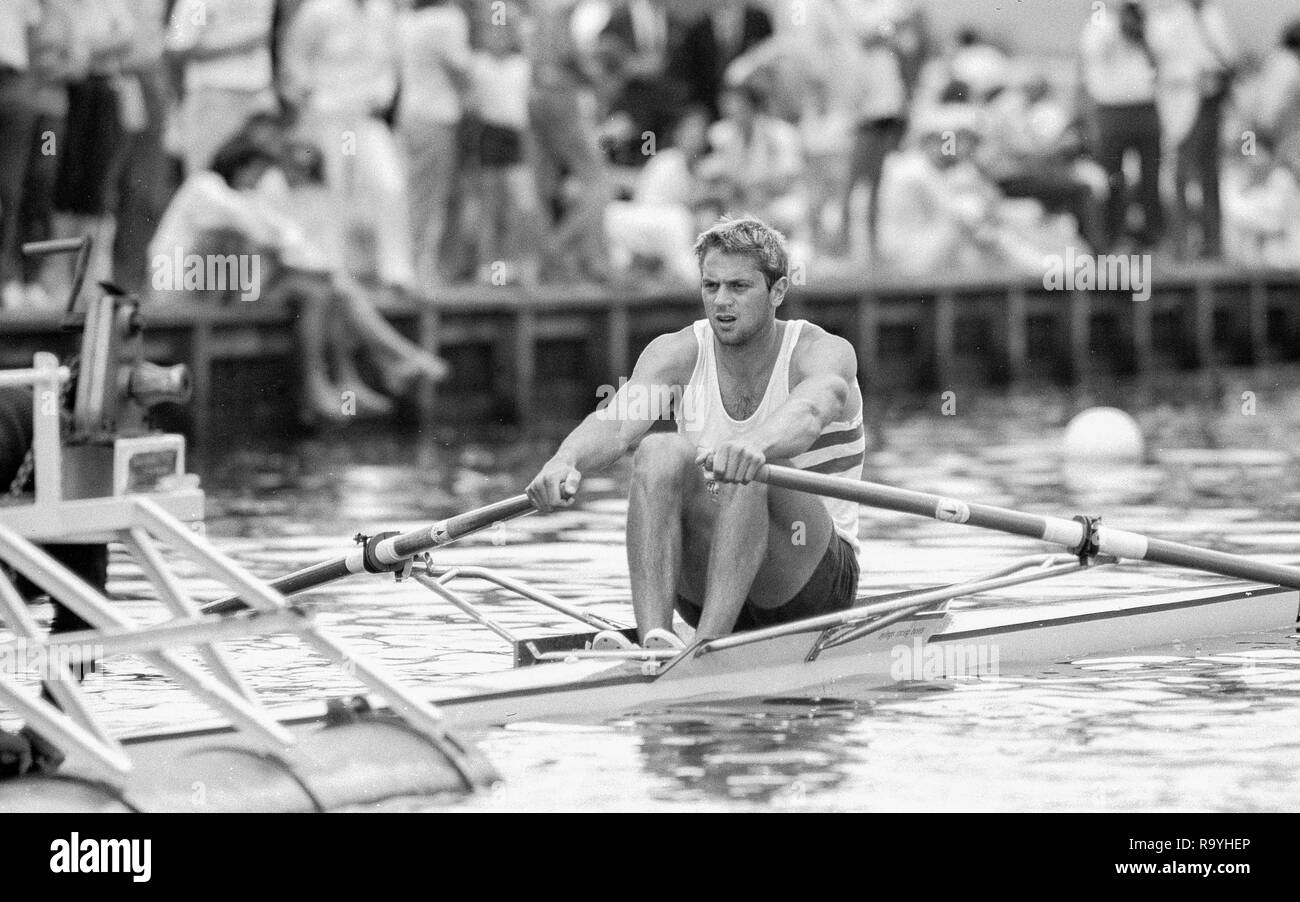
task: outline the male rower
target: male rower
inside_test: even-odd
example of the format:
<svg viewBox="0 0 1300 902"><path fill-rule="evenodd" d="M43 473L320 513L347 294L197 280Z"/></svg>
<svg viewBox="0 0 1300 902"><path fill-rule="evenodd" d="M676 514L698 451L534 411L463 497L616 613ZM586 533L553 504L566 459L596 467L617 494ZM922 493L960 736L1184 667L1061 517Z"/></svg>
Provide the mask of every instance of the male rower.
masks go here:
<svg viewBox="0 0 1300 902"><path fill-rule="evenodd" d="M605 468L635 447L627 526L627 550L636 623L644 647L682 647L671 625L675 609L702 640L848 608L854 603L858 580L858 512L856 504L768 486L753 479L767 461L854 479L860 478L865 442L855 353L850 343L806 321L776 319L788 287L788 252L782 235L759 220L721 220L696 241L705 318L651 342L608 405L583 419L528 486L528 495L542 512L573 503L584 473ZM595 647L616 648L631 645L619 632L599 634ZM647 433L655 421L671 412L677 431Z"/></svg>

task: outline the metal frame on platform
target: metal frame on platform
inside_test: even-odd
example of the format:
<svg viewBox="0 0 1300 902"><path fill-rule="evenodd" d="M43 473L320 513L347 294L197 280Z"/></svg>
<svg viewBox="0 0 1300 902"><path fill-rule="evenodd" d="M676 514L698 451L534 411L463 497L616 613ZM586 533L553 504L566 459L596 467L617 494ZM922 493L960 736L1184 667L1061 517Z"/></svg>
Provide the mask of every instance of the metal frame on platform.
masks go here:
<svg viewBox="0 0 1300 902"><path fill-rule="evenodd" d="M416 730L433 740L472 787L471 765L457 743L448 740L440 712L382 667L318 630L311 616L193 531L183 519L201 519L203 494L196 486L92 499L64 499L62 488L63 449L58 404L41 402L59 395L70 374L52 355L41 353L32 369L0 371L0 386L32 385L37 396L33 411L36 493L0 508L0 560L90 624L92 629L46 638L12 582L0 569L0 617L16 636L0 643L0 653L21 645L25 655L53 660L57 651L77 644L103 655L137 654L224 717L262 750L279 753L295 744L294 736L265 708L220 648L218 642L289 633L377 693ZM67 753L79 754L83 765L114 781L132 772L132 760L95 715L74 673L41 673L52 702L34 696L9 675L0 674L0 702ZM117 611L110 601L35 544L56 540L63 543L120 541L156 591L170 618L151 626L139 626ZM204 616L167 563L163 548L193 561L205 575L222 582L246 601L253 612L233 617ZM178 652L195 648L204 666L185 661Z"/></svg>

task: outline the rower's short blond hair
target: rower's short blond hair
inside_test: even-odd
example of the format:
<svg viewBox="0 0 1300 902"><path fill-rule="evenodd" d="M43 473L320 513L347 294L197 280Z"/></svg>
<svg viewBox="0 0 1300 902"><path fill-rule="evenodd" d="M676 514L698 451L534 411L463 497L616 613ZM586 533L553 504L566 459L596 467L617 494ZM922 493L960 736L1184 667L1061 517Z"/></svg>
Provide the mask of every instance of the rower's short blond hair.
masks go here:
<svg viewBox="0 0 1300 902"><path fill-rule="evenodd" d="M710 250L718 250L729 254L746 255L752 257L763 275L769 289L780 279L788 275L789 257L785 235L755 217L744 217L733 219L724 217L697 237L694 248L698 263L702 267L705 257Z"/></svg>

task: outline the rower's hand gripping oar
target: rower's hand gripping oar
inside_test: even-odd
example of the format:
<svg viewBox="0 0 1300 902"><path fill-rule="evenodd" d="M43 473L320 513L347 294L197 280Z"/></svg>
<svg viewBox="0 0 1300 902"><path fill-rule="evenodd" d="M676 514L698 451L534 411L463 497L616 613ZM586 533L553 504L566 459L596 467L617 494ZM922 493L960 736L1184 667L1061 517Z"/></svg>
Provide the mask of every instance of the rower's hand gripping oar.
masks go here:
<svg viewBox="0 0 1300 902"><path fill-rule="evenodd" d="M345 556L322 562L294 572L271 582L270 586L287 597L359 573L402 572L416 555L450 543L503 522L534 512L535 507L526 495L521 494L434 523L407 533L387 532L368 537L359 537L359 545ZM202 608L203 614L227 614L246 609L248 605L236 595L206 603Z"/></svg>
<svg viewBox="0 0 1300 902"><path fill-rule="evenodd" d="M1060 545L1081 556L1101 554L1191 568L1216 574L1300 589L1300 568L1258 561L1244 556L1200 548L1099 525L1096 518L1069 519L1042 516L986 505L969 503L942 496L767 464L761 468L755 478L768 485L846 500L873 507L926 517L936 520L975 526L1033 538Z"/></svg>

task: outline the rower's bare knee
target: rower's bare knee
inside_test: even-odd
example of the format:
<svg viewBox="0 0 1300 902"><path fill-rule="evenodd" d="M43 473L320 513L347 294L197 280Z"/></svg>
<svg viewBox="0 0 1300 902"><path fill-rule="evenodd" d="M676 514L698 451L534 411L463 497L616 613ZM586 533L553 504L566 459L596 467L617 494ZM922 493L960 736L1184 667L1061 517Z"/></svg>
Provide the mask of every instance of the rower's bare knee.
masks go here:
<svg viewBox="0 0 1300 902"><path fill-rule="evenodd" d="M768 485L758 482L751 482L747 484L733 483L718 483L716 487L716 496L720 506L726 509L738 506L753 507L761 506L766 507L768 498Z"/></svg>
<svg viewBox="0 0 1300 902"><path fill-rule="evenodd" d="M683 487L695 464L695 450L689 441L676 434L656 433L645 436L640 443L634 455L633 481L639 485L661 490Z"/></svg>

